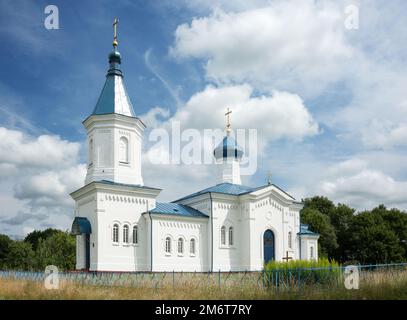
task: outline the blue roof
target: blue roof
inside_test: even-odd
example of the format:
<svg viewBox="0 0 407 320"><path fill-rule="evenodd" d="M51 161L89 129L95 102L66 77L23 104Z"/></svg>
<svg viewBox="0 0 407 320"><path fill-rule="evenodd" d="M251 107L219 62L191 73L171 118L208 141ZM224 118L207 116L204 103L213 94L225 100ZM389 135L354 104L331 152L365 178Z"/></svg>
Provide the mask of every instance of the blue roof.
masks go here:
<svg viewBox="0 0 407 320"><path fill-rule="evenodd" d="M112 185L122 186L131 187L141 188L157 190L162 190L162 189L150 187L142 185L130 184L120 183L108 180L99 180L94 182L100 183Z"/></svg>
<svg viewBox="0 0 407 320"><path fill-rule="evenodd" d="M120 114L132 117L136 116L131 102L126 90L123 80L123 76L120 68L121 60L120 53L115 50L109 54L109 59L110 67L107 74L104 86L92 114L93 115L111 114L113 113Z"/></svg>
<svg viewBox="0 0 407 320"><path fill-rule="evenodd" d="M91 225L89 221L86 217L75 217L75 218L72 224L71 233L72 235L91 234Z"/></svg>
<svg viewBox="0 0 407 320"><path fill-rule="evenodd" d="M297 234L302 235L310 235L319 236L319 233L311 232L313 231L309 230L309 225L305 224L301 224L300 227L300 232Z"/></svg>
<svg viewBox="0 0 407 320"><path fill-rule="evenodd" d="M211 192L214 193L218 193L232 195L236 195L236 196L252 192L263 188L267 186L254 187L250 187L236 184L228 183L222 183L202 190L184 197L173 202L177 202L182 200L200 195Z"/></svg>
<svg viewBox="0 0 407 320"><path fill-rule="evenodd" d="M155 214L174 215L178 216L191 217L200 217L207 218L208 216L200 211L188 206L180 204L156 202L156 206L154 209L150 210L150 213Z"/></svg>
<svg viewBox="0 0 407 320"><path fill-rule="evenodd" d="M224 137L224 138L221 142L214 150L214 154L215 158L226 158L230 157L241 158L243 155L243 149L239 146L234 138L228 135Z"/></svg>

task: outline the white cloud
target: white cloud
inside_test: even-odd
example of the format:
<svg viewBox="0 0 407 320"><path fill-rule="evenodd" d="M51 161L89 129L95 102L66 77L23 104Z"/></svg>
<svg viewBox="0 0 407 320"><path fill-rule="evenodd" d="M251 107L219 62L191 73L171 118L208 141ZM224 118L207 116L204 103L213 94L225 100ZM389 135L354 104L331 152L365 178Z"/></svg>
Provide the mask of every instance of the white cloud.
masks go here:
<svg viewBox="0 0 407 320"><path fill-rule="evenodd" d="M35 138L27 135L20 131L7 129L3 127L0 127L0 163L4 165L5 164L22 166L23 168L30 167L64 167L72 165L76 162L80 146L78 143L74 143L62 140L57 136L49 135L42 135Z"/></svg>
<svg viewBox="0 0 407 320"><path fill-rule="evenodd" d="M263 95L255 96L252 88L249 84L232 86L216 87L209 85L203 90L193 95L185 105L177 110L173 116L165 121L161 121L160 125L168 129L172 121L179 121L182 128L194 128L198 130L216 128L224 128L225 124L225 118L224 114L227 107L231 107L232 113L231 121L234 129L240 128L245 129L255 128L259 131L258 138L262 141L264 146L267 142L283 138L297 140L301 140L306 137L318 134L319 130L318 125L310 113L302 100L298 95L285 92L274 91L272 95ZM156 120L152 122L157 124Z"/></svg>
<svg viewBox="0 0 407 320"><path fill-rule="evenodd" d="M85 164L81 164L57 171L48 171L42 172L33 175L16 184L14 188L14 193L16 198L22 200L29 200L32 206L59 207L64 207L71 208L73 203L71 197L70 199L69 194L79 187L83 185L86 168Z"/></svg>
<svg viewBox="0 0 407 320"><path fill-rule="evenodd" d="M322 183L321 190L327 196L360 209L364 208L369 209L381 203L383 203L388 206L404 207L405 208L407 204L407 182L394 180L393 178L379 171L367 169L353 175L340 177L335 180Z"/></svg>
<svg viewBox="0 0 407 320"><path fill-rule="evenodd" d="M0 188L4 204L0 212L3 229L6 224L11 233L16 235L25 233L22 224L29 220L31 227L39 228L50 225L61 228L67 228L73 209L73 201L68 194L83 185L86 170L84 164L79 164L79 156L80 144L76 142L71 142L54 135L31 136L21 131L0 127Z"/></svg>
<svg viewBox="0 0 407 320"><path fill-rule="evenodd" d="M175 35L175 43L170 52L175 56L181 58L189 57L205 59L207 76L211 79L222 82L234 81L251 83L259 87L297 90L314 93L318 92L331 82L338 81L345 73L343 66L353 55L353 49L346 41L344 24L343 7L338 6L331 2L318 2L308 0L304 1L278 1L272 2L266 7L237 12L225 12L218 10L208 16L200 18L194 18L191 23L178 26Z"/></svg>
<svg viewBox="0 0 407 320"><path fill-rule="evenodd" d="M362 130L362 139L365 145L369 147L374 147L378 148L387 149L394 147L401 146L407 146L407 124L404 123L396 125L389 121L379 121L378 119L374 119L368 127Z"/></svg>
<svg viewBox="0 0 407 320"><path fill-rule="evenodd" d="M140 116L140 117L144 124L146 124L148 127L155 128L160 126L162 122L170 116L170 113L168 109L164 109L160 107L156 107L150 108L148 112Z"/></svg>

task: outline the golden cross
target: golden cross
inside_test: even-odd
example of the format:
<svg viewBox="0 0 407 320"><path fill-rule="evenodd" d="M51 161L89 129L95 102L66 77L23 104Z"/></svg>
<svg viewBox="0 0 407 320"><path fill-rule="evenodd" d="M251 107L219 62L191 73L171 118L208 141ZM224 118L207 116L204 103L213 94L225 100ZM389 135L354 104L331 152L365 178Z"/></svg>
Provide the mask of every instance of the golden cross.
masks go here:
<svg viewBox="0 0 407 320"><path fill-rule="evenodd" d="M226 111L225 116L227 116L227 126L226 124L227 133L230 133L231 129L230 119L230 115L232 112L228 107L227 109L227 113Z"/></svg>
<svg viewBox="0 0 407 320"><path fill-rule="evenodd" d="M117 30L118 20L116 17L113 24L114 33L114 37L113 44L114 47L117 47L118 43L117 40Z"/></svg>

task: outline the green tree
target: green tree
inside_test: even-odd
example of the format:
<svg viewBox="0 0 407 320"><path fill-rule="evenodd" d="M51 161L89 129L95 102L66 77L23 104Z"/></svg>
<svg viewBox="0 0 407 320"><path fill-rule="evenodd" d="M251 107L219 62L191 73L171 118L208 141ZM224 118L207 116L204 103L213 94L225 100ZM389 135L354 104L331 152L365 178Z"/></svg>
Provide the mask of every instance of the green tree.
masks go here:
<svg viewBox="0 0 407 320"><path fill-rule="evenodd" d="M41 239L44 240L53 235L57 233L62 231L56 229L50 228L47 229L43 230L35 230L30 233L25 237L24 241L29 243L31 244L34 251L36 251L38 245Z"/></svg>
<svg viewBox="0 0 407 320"><path fill-rule="evenodd" d="M321 213L326 215L330 217L335 210L336 208L334 203L326 197L318 196L313 196L315 197L305 199L304 202L304 209L310 208L315 209L316 209Z"/></svg>
<svg viewBox="0 0 407 320"><path fill-rule="evenodd" d="M0 234L0 269L2 269L7 268L6 259L10 250L10 246L13 241L6 235Z"/></svg>
<svg viewBox="0 0 407 320"><path fill-rule="evenodd" d="M76 246L75 237L71 235L67 232L58 231L49 237L45 239L40 239L37 247L36 254L36 268L42 270L48 265L56 265L59 269L64 270L71 270L75 268L76 255L75 254L75 248Z"/></svg>
<svg viewBox="0 0 407 320"><path fill-rule="evenodd" d="M350 229L350 258L363 264L370 263L382 263L399 262L404 260L404 250L400 243L399 239L395 233L384 220L382 214L384 209L379 207L379 210L367 211L362 212L354 216L352 225Z"/></svg>
<svg viewBox="0 0 407 320"><path fill-rule="evenodd" d="M301 211L301 222L309 225L311 230L320 234L319 242L319 255L322 257L332 257L334 252L338 246L334 227L331 225L329 216L320 212L318 209L308 207Z"/></svg>
<svg viewBox="0 0 407 320"><path fill-rule="evenodd" d="M403 251L403 256L405 260L407 257L407 214L397 209L388 210L382 205L372 211L375 213L381 215L383 219L386 224L395 234L398 238L399 245Z"/></svg>
<svg viewBox="0 0 407 320"><path fill-rule="evenodd" d="M338 245L337 249L333 253L333 257L336 261L343 262L350 260L351 253L350 250L350 243L351 233L350 228L351 228L355 212L355 209L343 204L338 204L334 210L330 214L330 219L331 223L335 230Z"/></svg>
<svg viewBox="0 0 407 320"><path fill-rule="evenodd" d="M12 241L9 247L9 251L6 257L6 264L9 269L20 270L32 270L34 263L34 252L32 249L31 244L23 241Z"/></svg>

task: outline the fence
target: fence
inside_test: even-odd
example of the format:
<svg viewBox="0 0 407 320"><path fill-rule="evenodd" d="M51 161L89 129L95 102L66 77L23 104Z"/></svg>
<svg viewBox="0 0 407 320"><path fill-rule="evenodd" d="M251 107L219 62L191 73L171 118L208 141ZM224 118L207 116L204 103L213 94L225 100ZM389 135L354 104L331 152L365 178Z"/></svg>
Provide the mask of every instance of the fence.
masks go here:
<svg viewBox="0 0 407 320"><path fill-rule="evenodd" d="M63 272L58 274L60 281L83 285L106 286L140 287L157 289L167 287L179 288L188 287L212 287L216 288L241 287L259 287L268 290L282 291L293 290L300 290L304 287L310 286L319 288L340 286L344 287L344 275L345 267L338 267L305 268L295 269L278 269L269 271L249 272L209 272L205 273L165 272L137 272L133 273L109 272ZM397 264L358 265L360 283L384 279L397 281L402 276L407 276L407 263ZM0 278L35 281L44 281L47 275L43 272L19 271L0 271Z"/></svg>

